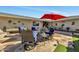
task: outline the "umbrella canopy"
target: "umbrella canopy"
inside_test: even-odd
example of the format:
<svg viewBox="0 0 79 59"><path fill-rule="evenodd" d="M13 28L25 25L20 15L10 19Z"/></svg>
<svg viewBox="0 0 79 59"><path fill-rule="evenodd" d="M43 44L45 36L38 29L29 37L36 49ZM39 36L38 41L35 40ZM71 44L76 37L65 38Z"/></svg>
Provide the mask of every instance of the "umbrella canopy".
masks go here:
<svg viewBox="0 0 79 59"><path fill-rule="evenodd" d="M62 18L66 18L67 17L62 15L56 14L45 14L40 18L43 19L49 19L54 20L58 20Z"/></svg>

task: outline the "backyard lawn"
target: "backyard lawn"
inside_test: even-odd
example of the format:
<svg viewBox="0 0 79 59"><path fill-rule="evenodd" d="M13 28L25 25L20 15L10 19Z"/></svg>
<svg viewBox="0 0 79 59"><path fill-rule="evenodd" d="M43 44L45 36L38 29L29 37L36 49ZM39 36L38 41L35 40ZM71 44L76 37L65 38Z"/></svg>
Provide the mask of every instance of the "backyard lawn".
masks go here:
<svg viewBox="0 0 79 59"><path fill-rule="evenodd" d="M67 50L67 48L63 45L59 44L54 51L55 52L66 52Z"/></svg>

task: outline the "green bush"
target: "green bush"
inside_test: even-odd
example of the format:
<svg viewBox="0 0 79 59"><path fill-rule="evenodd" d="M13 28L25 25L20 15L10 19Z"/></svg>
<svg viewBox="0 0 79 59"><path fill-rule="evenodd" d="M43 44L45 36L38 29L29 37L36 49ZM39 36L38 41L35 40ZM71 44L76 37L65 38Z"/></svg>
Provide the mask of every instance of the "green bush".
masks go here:
<svg viewBox="0 0 79 59"><path fill-rule="evenodd" d="M79 36L75 35L72 37L72 38L74 45L74 50L78 52L79 52Z"/></svg>
<svg viewBox="0 0 79 59"><path fill-rule="evenodd" d="M77 52L79 52L79 46L77 46L73 49Z"/></svg>
<svg viewBox="0 0 79 59"><path fill-rule="evenodd" d="M79 36L74 35L72 38L73 41L75 41L79 40Z"/></svg>
<svg viewBox="0 0 79 59"><path fill-rule="evenodd" d="M79 52L79 40L75 40L77 41L73 41L74 45L74 50L78 52Z"/></svg>

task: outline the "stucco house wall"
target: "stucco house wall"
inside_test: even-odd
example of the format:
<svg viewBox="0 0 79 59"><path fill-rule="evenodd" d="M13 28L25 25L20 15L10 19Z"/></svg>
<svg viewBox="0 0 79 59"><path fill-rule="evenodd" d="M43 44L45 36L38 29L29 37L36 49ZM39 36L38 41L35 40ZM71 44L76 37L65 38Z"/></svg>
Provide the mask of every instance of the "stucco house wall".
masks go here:
<svg viewBox="0 0 79 59"><path fill-rule="evenodd" d="M76 31L74 30L79 29L79 19L73 19L75 20L72 19L70 20L61 21L53 22L53 24L56 28L60 28L62 24L64 24L63 28L65 31L68 26L70 29L70 31ZM72 26L72 22L75 22L74 26L73 24ZM57 22L57 27L56 25Z"/></svg>
<svg viewBox="0 0 79 59"><path fill-rule="evenodd" d="M6 29L11 28L15 28L19 26L17 25L24 23L25 26L29 29L31 29L33 21L28 19L24 19L16 18L8 17L4 17L0 16L0 29L3 29L4 25L5 26L8 28ZM40 21L36 21L38 22L40 27L42 27L42 22ZM11 21L10 23L8 22ZM20 22L19 23L19 21L20 21Z"/></svg>

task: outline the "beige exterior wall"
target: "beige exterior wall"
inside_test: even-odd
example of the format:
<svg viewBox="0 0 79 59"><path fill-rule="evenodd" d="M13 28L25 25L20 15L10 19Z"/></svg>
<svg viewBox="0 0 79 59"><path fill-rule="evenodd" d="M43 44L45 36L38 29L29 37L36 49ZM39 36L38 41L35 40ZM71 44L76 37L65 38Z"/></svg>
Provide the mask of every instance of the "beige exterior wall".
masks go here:
<svg viewBox="0 0 79 59"><path fill-rule="evenodd" d="M54 22L53 23L54 26L58 28L60 28L62 24L66 24L65 25L63 28L65 31L67 27L70 27L70 30L76 31L74 30L79 29L79 19L74 19L76 20L67 20L63 22L62 21ZM73 24L72 26L72 22L75 22L74 26ZM57 23L57 26L54 25Z"/></svg>
<svg viewBox="0 0 79 59"><path fill-rule="evenodd" d="M32 20L22 19L14 18L4 17L0 17L0 29L1 29L5 26L8 28L14 28L18 26L19 24L24 23L25 27L26 25L28 29L31 29L32 24ZM36 21L40 23L40 27L43 26L41 24L43 24L39 21ZM10 23L8 23L9 20L13 21ZM20 23L17 22L20 21ZM17 24L12 24L15 23Z"/></svg>

